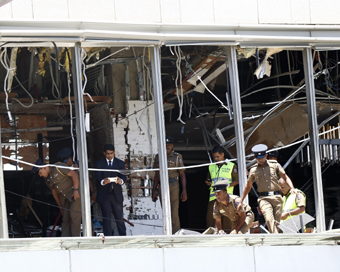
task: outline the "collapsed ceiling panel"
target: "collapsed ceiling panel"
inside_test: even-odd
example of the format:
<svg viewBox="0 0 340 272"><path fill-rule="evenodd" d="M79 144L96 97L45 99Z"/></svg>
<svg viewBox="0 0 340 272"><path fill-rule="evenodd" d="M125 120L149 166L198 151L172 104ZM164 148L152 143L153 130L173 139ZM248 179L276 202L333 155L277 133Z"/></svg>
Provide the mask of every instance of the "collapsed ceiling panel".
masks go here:
<svg viewBox="0 0 340 272"><path fill-rule="evenodd" d="M255 145L260 143L265 144L270 148L275 147L279 147L287 145L297 140L305 135L309 132L308 117L307 113L302 109L298 103L295 103L284 109L276 111L277 114L274 113L273 117L261 124L250 137L248 142L246 146L246 154L251 153L251 147ZM260 120L253 125L255 126Z"/></svg>

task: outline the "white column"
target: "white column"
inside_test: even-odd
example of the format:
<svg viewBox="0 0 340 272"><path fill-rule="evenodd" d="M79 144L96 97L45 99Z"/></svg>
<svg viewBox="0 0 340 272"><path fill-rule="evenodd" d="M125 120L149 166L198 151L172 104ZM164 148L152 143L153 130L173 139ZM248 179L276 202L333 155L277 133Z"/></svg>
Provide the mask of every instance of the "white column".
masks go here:
<svg viewBox="0 0 340 272"><path fill-rule="evenodd" d="M317 232L323 232L326 230L325 225L325 218L324 203L323 194L322 179L320 158L319 141L318 132L317 117L315 97L315 91L313 71L312 51L310 47L303 50L303 60L306 88L307 103L308 107L309 124L310 146L312 167L313 179L314 196L315 200L316 222Z"/></svg>
<svg viewBox="0 0 340 272"><path fill-rule="evenodd" d="M162 90L161 79L160 56L160 49L158 45L151 48L151 56L152 74L155 108L156 123L158 148L160 183L162 190L162 199L163 221L163 235L171 235L172 233L171 213L170 204L170 200L168 176L167 159L165 137L164 115L163 102Z"/></svg>

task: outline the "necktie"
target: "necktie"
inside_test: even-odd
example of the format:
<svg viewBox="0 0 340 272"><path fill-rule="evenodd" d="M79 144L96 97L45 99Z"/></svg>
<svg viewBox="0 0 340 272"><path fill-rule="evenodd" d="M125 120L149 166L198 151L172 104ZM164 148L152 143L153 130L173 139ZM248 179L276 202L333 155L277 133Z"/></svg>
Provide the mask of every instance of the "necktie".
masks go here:
<svg viewBox="0 0 340 272"><path fill-rule="evenodd" d="M112 162L110 160L109 162L109 168L113 167L112 166Z"/></svg>

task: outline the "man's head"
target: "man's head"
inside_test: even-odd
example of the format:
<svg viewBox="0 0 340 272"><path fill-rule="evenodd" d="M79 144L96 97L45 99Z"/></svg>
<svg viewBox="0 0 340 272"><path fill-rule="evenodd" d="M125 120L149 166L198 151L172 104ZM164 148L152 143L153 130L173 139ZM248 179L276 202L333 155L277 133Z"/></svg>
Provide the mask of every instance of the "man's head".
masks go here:
<svg viewBox="0 0 340 272"><path fill-rule="evenodd" d="M283 194L287 194L290 190L291 189L290 187L283 178L280 178L279 181L279 186L280 186L283 193Z"/></svg>
<svg viewBox="0 0 340 272"><path fill-rule="evenodd" d="M70 148L66 147L65 147L58 152L56 156L58 159L60 161L64 163L69 166L72 166L73 164L72 158L71 156L72 152Z"/></svg>
<svg viewBox="0 0 340 272"><path fill-rule="evenodd" d="M269 152L268 151L268 155L267 159L270 160L276 160L276 162L279 155L279 152L277 150L273 150Z"/></svg>
<svg viewBox="0 0 340 272"><path fill-rule="evenodd" d="M213 156L216 162L220 161L224 161L225 159L225 154L223 148L219 146L215 146L212 150Z"/></svg>
<svg viewBox="0 0 340 272"><path fill-rule="evenodd" d="M221 180L217 182L213 185L213 191L215 194L216 198L218 202L227 202L228 196L227 192L228 182L225 180Z"/></svg>
<svg viewBox="0 0 340 272"><path fill-rule="evenodd" d="M50 170L49 166L46 166L46 164L42 162L40 165L44 165L44 167L40 168L39 171L39 176L45 178L47 178L50 174Z"/></svg>
<svg viewBox="0 0 340 272"><path fill-rule="evenodd" d="M106 144L105 146L104 144L104 149L103 153L107 160L112 161L114 158L115 153L115 149L113 145L111 144Z"/></svg>
<svg viewBox="0 0 340 272"><path fill-rule="evenodd" d="M268 147L266 145L262 144L257 144L259 145L255 145L251 150L253 153L259 165L264 165L266 162L267 156L266 152L268 149Z"/></svg>
<svg viewBox="0 0 340 272"><path fill-rule="evenodd" d="M167 136L166 139L166 147L167 155L169 155L173 149L173 145L174 139L172 136Z"/></svg>

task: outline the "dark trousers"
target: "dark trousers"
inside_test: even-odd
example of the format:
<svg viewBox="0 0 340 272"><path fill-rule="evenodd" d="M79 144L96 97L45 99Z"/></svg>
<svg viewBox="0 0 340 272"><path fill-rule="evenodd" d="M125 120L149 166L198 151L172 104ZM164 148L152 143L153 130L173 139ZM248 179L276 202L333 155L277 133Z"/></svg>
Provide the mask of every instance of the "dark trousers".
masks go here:
<svg viewBox="0 0 340 272"><path fill-rule="evenodd" d="M126 236L126 229L125 224L123 218L123 203L118 202L114 194L111 193L107 195L107 198L100 203L102 212L103 220L103 231L105 236L112 236L111 215L111 210L112 210L115 218L118 230L120 236Z"/></svg>

